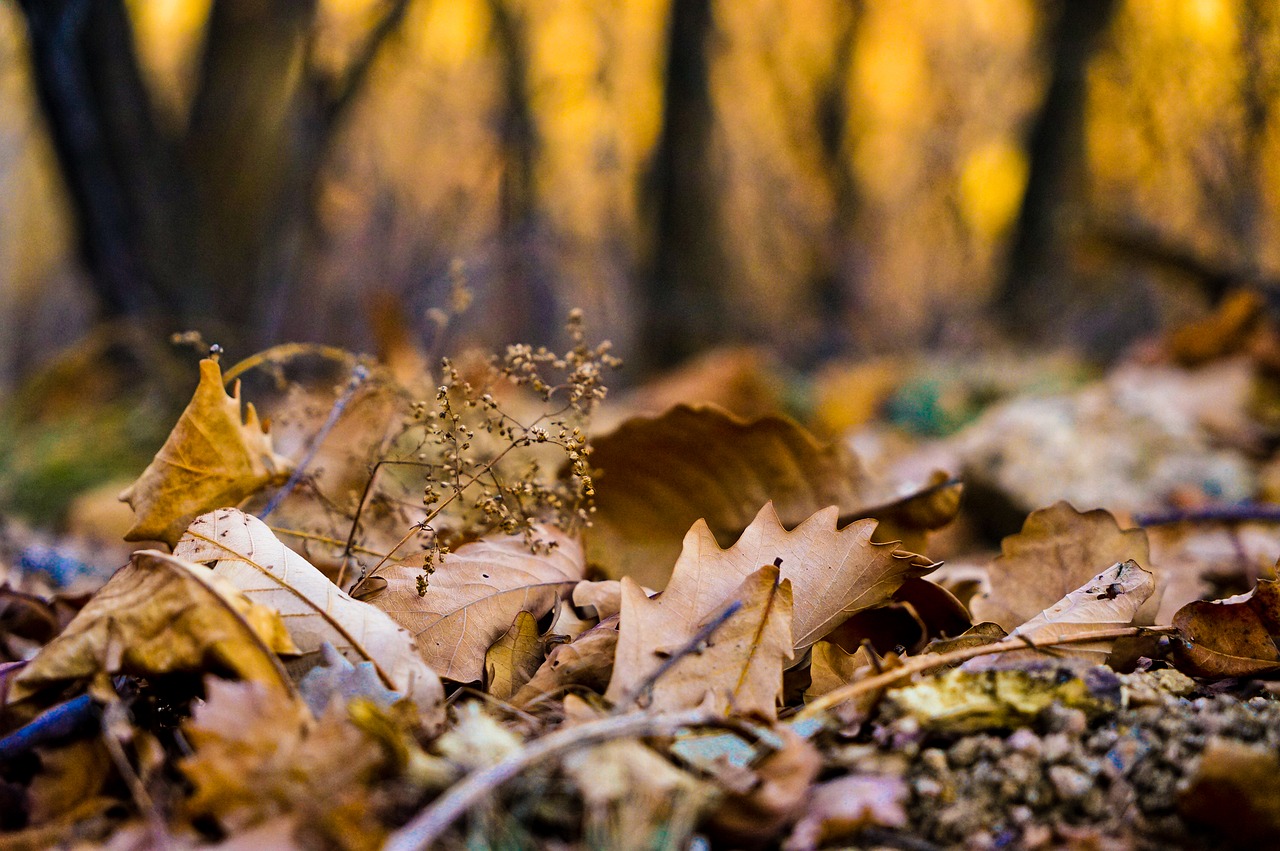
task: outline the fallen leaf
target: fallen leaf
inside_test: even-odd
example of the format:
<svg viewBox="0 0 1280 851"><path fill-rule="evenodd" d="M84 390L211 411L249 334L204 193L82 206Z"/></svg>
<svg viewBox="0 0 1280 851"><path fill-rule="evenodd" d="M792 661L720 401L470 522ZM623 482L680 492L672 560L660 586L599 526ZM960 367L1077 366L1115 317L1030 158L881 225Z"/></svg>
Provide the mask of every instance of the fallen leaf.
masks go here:
<svg viewBox="0 0 1280 851"><path fill-rule="evenodd" d="M260 423L253 405L249 404L242 422L238 383L230 396L225 391L218 362L207 358L200 363L201 378L194 395L166 441L139 479L120 495L138 515L125 540L159 540L174 546L194 517L213 509L234 505L268 484L285 480L292 463L273 451L270 435Z"/></svg>
<svg viewBox="0 0 1280 851"><path fill-rule="evenodd" d="M850 837L867 827L901 828L907 825L906 807L911 796L905 779L895 775L848 775L817 786L812 792L809 805L783 846L784 851L813 851L833 841Z"/></svg>
<svg viewBox="0 0 1280 851"><path fill-rule="evenodd" d="M1231 847L1273 847L1280 838L1280 798L1276 794L1276 778L1280 776L1280 755L1272 748L1215 736L1210 738L1187 785L1180 789L1177 796L1178 810L1185 819L1213 829L1213 835Z"/></svg>
<svg viewBox="0 0 1280 851"><path fill-rule="evenodd" d="M1008 631L1016 628L1080 587L1109 565L1133 560L1141 564L1150 564L1147 537L1142 529L1122 530L1110 512L1099 509L1081 513L1064 501L1032 513L1027 517L1021 532L1002 540L1001 553L989 567L990 592L970 601L974 620L995 622ZM1154 607L1142 614L1155 615Z"/></svg>
<svg viewBox="0 0 1280 851"><path fill-rule="evenodd" d="M1188 603L1198 600L1210 600L1245 592L1259 580L1276 578L1275 565L1280 553L1280 523L1189 520L1184 522L1165 523L1145 527L1150 541L1152 563L1158 567L1166 583L1155 623L1168 623L1176 612Z"/></svg>
<svg viewBox="0 0 1280 851"><path fill-rule="evenodd" d="M164 553L144 550L136 553L132 562L117 572L81 610L61 634L51 642L13 679L10 700L17 700L50 685L97 675L123 673L149 677L177 671L226 670L244 679L273 683L291 692L292 685L275 654L298 652L278 612L251 600L237 588L202 565L187 562Z"/></svg>
<svg viewBox="0 0 1280 851"><path fill-rule="evenodd" d="M524 707L545 696L558 696L570 686L579 686L601 693L607 688L613 669L618 639L618 617L614 616L580 635L570 643L554 647L530 680L511 698L511 703L518 707Z"/></svg>
<svg viewBox="0 0 1280 851"><path fill-rule="evenodd" d="M536 620L528 611L520 611L508 631L485 652L485 692L499 699L508 700L529 681L544 659L542 640L539 634Z"/></svg>
<svg viewBox="0 0 1280 851"><path fill-rule="evenodd" d="M56 748L43 748L38 751L40 770L31 781L27 797L29 823L33 825L43 824L59 818L76 804L94 798L103 792L112 773L111 762L101 738L91 738L73 742Z"/></svg>
<svg viewBox="0 0 1280 851"><path fill-rule="evenodd" d="M574 606L584 609L593 609L597 618L603 620L618 614L621 610L622 591L620 581L616 580L582 581L573 589L572 598ZM648 588L644 588L645 593L651 597L658 592Z"/></svg>
<svg viewBox="0 0 1280 851"><path fill-rule="evenodd" d="M735 847L763 845L799 817L808 808L812 785L822 766L822 757L812 743L784 725L773 730L781 738L780 747L752 767L758 780L748 792L729 791L711 817L713 828Z"/></svg>
<svg viewBox="0 0 1280 851"><path fill-rule="evenodd" d="M298 681L298 689L301 697L315 715L322 715L336 696L344 706L356 698L368 700L381 707L389 707L401 698L400 694L387 688L369 660L354 665L344 657L330 643L326 642L320 648L321 662L310 669Z"/></svg>
<svg viewBox="0 0 1280 851"><path fill-rule="evenodd" d="M558 530L543 526L538 533L539 539L556 544L550 550L533 553L523 536L495 536L464 545L448 555L429 577L425 595L418 594L418 578L426 576L419 568L394 563L380 573L388 582L387 590L371 598L371 602L414 635L425 658L441 677L458 682L477 682L484 677L485 652L509 629L520 611L527 611L537 620L548 614L560 599L567 598L586 572L582 552L577 540Z"/></svg>
<svg viewBox="0 0 1280 851"><path fill-rule="evenodd" d="M372 811L368 786L385 759L382 749L345 718L345 711L329 711L317 721L300 701L262 683L226 681L210 677L206 682L206 696L181 728L194 753L182 759L178 766L195 789L185 805L190 814L212 816L227 830L237 830L282 814L301 813L309 824L331 838L350 835L353 820L368 833L363 845L369 847L385 829Z"/></svg>
<svg viewBox="0 0 1280 851"><path fill-rule="evenodd" d="M178 544L174 553L190 561L209 565L216 574L240 589L249 600L276 609L286 618L293 639L302 653L316 653L326 641L353 663L370 662L386 687L412 699L422 713L443 723L443 689L438 677L421 655L411 635L375 606L352 599L304 559L280 542L263 522L236 509L221 509L196 518Z"/></svg>
<svg viewBox="0 0 1280 851"><path fill-rule="evenodd" d="M765 503L772 501L784 524L792 525L833 504L843 513L869 503L863 494L869 480L854 456L840 444L823 446L794 421L774 415L746 421L715 407L678 405L657 417L633 417L612 433L596 439L590 465L596 470L596 512L587 540L587 560L600 565L611 578L628 576L645 586L664 587L688 529L700 519L723 543L730 543L746 527Z"/></svg>
<svg viewBox="0 0 1280 851"><path fill-rule="evenodd" d="M1187 604L1174 615L1173 624L1180 632L1183 642L1175 643L1175 656L1179 668L1187 674L1218 679L1232 677L1254 676L1280 670L1280 582L1260 580L1255 588L1247 594L1217 602L1198 601Z"/></svg>
<svg viewBox="0 0 1280 851"><path fill-rule="evenodd" d="M708 699L715 711L775 718L778 697L781 691L784 662L792 658L792 591L790 581L781 579L777 567L769 564L752 573L704 621L710 621L734 601L741 607L727 617L706 642L706 648L683 656L648 688L641 703L665 711L696 707ZM682 623L676 610L663 607L662 598L650 599L636 583L624 578L617 662L605 697L616 703L631 698L643 698L633 692L671 655L692 640L704 622Z"/></svg>
<svg viewBox="0 0 1280 851"><path fill-rule="evenodd" d="M766 504L737 542L727 550L720 547L706 523L698 520L688 532L668 588L650 601L638 584L628 577L623 579L623 611L615 670L606 697L617 702L663 662L658 649L669 650L694 636L699 626L731 599L738 586L763 565L778 564L780 578L790 580L797 605L791 617L792 642L796 657L854 613L881 603L907 579L928 572L934 565L925 558L896 549L894 545L872 543L875 520L861 520L837 530L837 508L830 507L814 514L792 531L785 530L771 504ZM627 615L629 601L633 615Z"/></svg>

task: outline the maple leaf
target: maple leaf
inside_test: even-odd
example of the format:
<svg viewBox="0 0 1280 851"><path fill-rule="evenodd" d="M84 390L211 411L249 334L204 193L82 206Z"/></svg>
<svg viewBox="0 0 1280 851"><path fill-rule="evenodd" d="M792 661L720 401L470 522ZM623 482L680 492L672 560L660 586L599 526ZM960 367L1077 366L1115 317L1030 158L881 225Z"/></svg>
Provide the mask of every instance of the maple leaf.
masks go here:
<svg viewBox="0 0 1280 851"><path fill-rule="evenodd" d="M617 701L663 663L657 649L669 650L693 637L701 624L733 598L738 586L763 566L778 565L780 579L790 580L796 605L791 616L792 651L800 653L856 612L886 600L907 579L927 572L935 566L925 558L898 550L894 544L877 544L870 541L876 525L874 520L859 521L837 530L838 509L832 506L815 514L788 533L770 503L765 505L735 545L722 550L705 522L699 521L690 529L666 591L651 600L631 577L623 577L623 606L616 664L606 697Z"/></svg>
<svg viewBox="0 0 1280 851"><path fill-rule="evenodd" d="M154 676L177 671L225 670L247 679L274 683L289 691L292 687L274 654L298 652L277 612L250 600L240 590L202 565L187 562L165 553L141 550L95 594L58 637L48 644L16 677L9 692L12 699L23 697L48 685L98 674L128 673L139 676Z"/></svg>
<svg viewBox="0 0 1280 851"><path fill-rule="evenodd" d="M1280 581L1260 580L1254 589L1246 594L1215 602L1198 601L1187 604L1175 614L1173 621L1185 642L1175 646L1178 665L1184 673L1216 679L1259 675L1280 670Z"/></svg>
<svg viewBox="0 0 1280 851"><path fill-rule="evenodd" d="M212 509L234 505L269 483L285 480L292 462L274 453L270 436L260 423L253 405L249 404L242 422L238 382L230 395L225 392L218 363L210 358L200 361L200 380L192 399L166 441L141 476L120 496L137 514L135 525L124 535L126 540L160 540L174 546L194 517Z"/></svg>
<svg viewBox="0 0 1280 851"><path fill-rule="evenodd" d="M443 723L443 689L439 678L420 654L413 637L378 608L350 597L309 563L278 540L263 521L230 507L199 516L179 541L174 554L190 561L209 565L216 574L240 589L248 599L274 609L286 617L293 638L302 653L318 652L326 641L352 663L370 662L386 687L412 699L423 714Z"/></svg>
<svg viewBox="0 0 1280 851"><path fill-rule="evenodd" d="M715 407L678 405L660 416L631 418L611 434L595 439L590 463L597 472L596 512L587 540L589 562L600 564L613 579L626 575L650 587L662 587L680 551L684 535L695 521L703 520L715 536L728 542L738 536L765 503L772 501L783 522L793 526L823 508L834 505L846 515L870 504L887 501L885 494L873 495L869 477L853 454L841 444L823 445L794 421L777 415L746 421Z"/></svg>
<svg viewBox="0 0 1280 851"><path fill-rule="evenodd" d="M586 572L580 544L572 537L552 527L539 527L536 537L555 546L533 554L522 535L496 536L465 544L447 556L430 576L424 596L418 593L418 579L426 575L420 568L396 563L378 574L386 580L387 588L370 599L372 603L413 634L426 661L444 678L462 683L482 680L486 651L510 629L519 611L528 611L536 620L551 611L560 599L567 597Z"/></svg>
<svg viewBox="0 0 1280 851"><path fill-rule="evenodd" d="M1142 529L1122 530L1110 512L1099 509L1081 513L1064 501L1030 513L1020 533L1002 540L1001 555L992 562L989 570L990 592L971 601L974 620L995 622L1008 631L1018 627L1086 583L1107 566L1132 560L1142 564L1149 564L1149 549L1146 534ZM1156 609L1152 606L1142 614L1154 616ZM1141 617L1140 622L1151 623L1149 617Z"/></svg>

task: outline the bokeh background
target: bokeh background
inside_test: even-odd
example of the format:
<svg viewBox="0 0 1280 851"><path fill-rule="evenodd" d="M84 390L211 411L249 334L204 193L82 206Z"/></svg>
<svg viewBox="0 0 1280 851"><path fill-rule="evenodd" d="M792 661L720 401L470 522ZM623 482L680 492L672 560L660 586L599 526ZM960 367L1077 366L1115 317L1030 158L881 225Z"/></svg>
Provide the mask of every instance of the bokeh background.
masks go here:
<svg viewBox="0 0 1280 851"><path fill-rule="evenodd" d="M633 380L712 344L745 340L805 369L832 357L1011 341L1072 345L1098 359L1114 356L1141 334L1193 316L1234 286L1272 293L1280 276L1280 4L1266 0L236 0L0 0L0 388L8 388L106 318L141 318L163 332L197 327L242 355L277 340L316 340L369 351L405 335L430 351L437 310L463 275L476 299L455 332L482 345L551 340L569 307L584 308L594 335L613 338Z"/></svg>

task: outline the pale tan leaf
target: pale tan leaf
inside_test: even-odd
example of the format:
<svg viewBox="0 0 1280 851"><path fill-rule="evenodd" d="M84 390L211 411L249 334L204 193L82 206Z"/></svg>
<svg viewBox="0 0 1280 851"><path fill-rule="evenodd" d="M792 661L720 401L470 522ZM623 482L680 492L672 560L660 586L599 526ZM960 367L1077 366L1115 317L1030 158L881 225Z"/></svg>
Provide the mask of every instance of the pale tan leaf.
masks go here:
<svg viewBox="0 0 1280 851"><path fill-rule="evenodd" d="M58 637L49 643L16 677L10 689L10 699L19 699L52 684L104 674L126 673L141 676L154 676L179 671L224 670L245 679L265 682L287 691L293 689L275 654L298 652L277 612L252 600L204 566L154 551L140 551L95 594Z"/></svg>
<svg viewBox="0 0 1280 851"><path fill-rule="evenodd" d="M135 524L126 535L126 540L159 540L174 545L195 516L213 509L234 505L273 481L284 481L290 469L291 461L273 452L271 438L260 423L253 405L248 404L242 421L238 383L230 396L225 391L218 362L206 358L200 365L201 378L192 399L157 455L136 482L120 495L137 514Z"/></svg>
<svg viewBox="0 0 1280 851"><path fill-rule="evenodd" d="M485 656L485 691L502 700L508 700L524 685L529 681L544 659L541 636L539 636L536 619L526 611L520 611L508 631L490 647Z"/></svg>
<svg viewBox="0 0 1280 851"><path fill-rule="evenodd" d="M280 542L263 522L236 509L220 509L195 519L174 552L187 560L209 565L216 574L243 591L247 598L277 610L285 618L294 641L304 653L316 652L327 641L352 663L369 661L386 687L414 700L422 713L443 720L443 689L438 676L423 659L411 635L375 606L352 599L304 559Z"/></svg>
<svg viewBox="0 0 1280 851"><path fill-rule="evenodd" d="M547 526L538 530L538 538L555 546L534 554L523 536L498 536L463 545L446 557L429 577L425 595L418 594L418 580L426 574L419 568L397 563L379 571L388 583L386 591L371 598L371 602L415 635L424 657L442 677L459 682L473 682L483 679L485 652L507 631L520 611L527 611L537 620L550 611L559 599L568 597L586 572L581 547L573 537Z"/></svg>
<svg viewBox="0 0 1280 851"><path fill-rule="evenodd" d="M618 639L617 616L584 632L570 643L555 647L531 678L511 699L514 706L523 707L545 696L558 696L571 686L580 686L602 693L607 687L613 668Z"/></svg>
<svg viewBox="0 0 1280 851"><path fill-rule="evenodd" d="M1080 512L1064 501L1052 506L1032 512L1019 533L1004 539L1001 554L989 567L990 592L971 601L974 622L991 621L1008 630L1014 629L1083 585L1108 566L1131 560L1149 565L1149 549L1146 534L1142 529L1121 529L1115 518L1103 509ZM1139 622L1151 623L1157 601L1153 600Z"/></svg>

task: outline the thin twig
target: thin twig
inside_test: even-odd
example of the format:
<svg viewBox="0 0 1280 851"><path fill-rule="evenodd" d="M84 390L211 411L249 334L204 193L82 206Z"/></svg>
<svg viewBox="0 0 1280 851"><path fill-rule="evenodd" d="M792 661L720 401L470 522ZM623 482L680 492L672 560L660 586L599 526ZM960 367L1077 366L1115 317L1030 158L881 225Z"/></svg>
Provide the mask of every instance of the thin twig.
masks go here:
<svg viewBox="0 0 1280 851"><path fill-rule="evenodd" d="M113 730L119 724L131 729L132 724L128 717L128 711L120 701L115 700L104 707L101 717L101 739L117 772L124 781L139 812L145 819L153 848L164 849L171 846L165 820L129 760L122 743Z"/></svg>
<svg viewBox="0 0 1280 851"><path fill-rule="evenodd" d="M1198 523L1220 522L1231 523L1253 522L1280 523L1280 505L1272 503L1235 503L1237 504L1216 505L1135 516L1135 522L1142 527L1172 525L1183 522Z"/></svg>
<svg viewBox="0 0 1280 851"><path fill-rule="evenodd" d="M735 601L714 618L705 624L683 645L665 659L662 664L635 686L615 705L614 712L631 706L654 685L656 681L685 657L699 650L721 626L742 607L741 601Z"/></svg>
<svg viewBox="0 0 1280 851"><path fill-rule="evenodd" d="M943 654L923 655L910 660L900 667L876 676L846 684L816 699L793 717L795 721L804 721L856 697L894 684L929 669L958 663L977 657L1027 649L1041 649L1152 634L1165 634L1175 631L1175 627L1123 627L1089 632L1048 641L1038 642L1022 638L1018 641L1005 640L982 646L961 649Z"/></svg>
<svg viewBox="0 0 1280 851"><path fill-rule="evenodd" d="M388 839L383 851L415 851L432 847L456 820L508 781L542 761L584 746L614 739L675 734L680 728L722 723L721 717L701 708L664 715L637 712L559 728L554 732L533 741L523 748L495 765L473 772L446 792Z"/></svg>
<svg viewBox="0 0 1280 851"><path fill-rule="evenodd" d="M301 479L305 470L314 459L327 436L334 427L359 388L369 376L369 370L362 364L357 364L346 386L334 403L325 421L315 435L309 448L284 485L272 497L259 515L259 519L265 520L293 490Z"/></svg>

